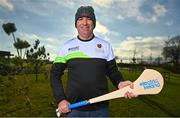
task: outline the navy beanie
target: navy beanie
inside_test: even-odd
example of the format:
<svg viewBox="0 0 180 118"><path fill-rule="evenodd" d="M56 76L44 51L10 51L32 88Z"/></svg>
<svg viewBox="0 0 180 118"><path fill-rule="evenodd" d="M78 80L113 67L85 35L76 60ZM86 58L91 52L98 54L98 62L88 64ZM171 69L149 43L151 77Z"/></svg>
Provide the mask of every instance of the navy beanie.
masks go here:
<svg viewBox="0 0 180 118"><path fill-rule="evenodd" d="M82 17L88 17L89 18L93 21L94 27L95 29L96 24L96 20L93 7L89 6L82 6L79 8L78 9L75 15L75 28L76 26L77 20Z"/></svg>

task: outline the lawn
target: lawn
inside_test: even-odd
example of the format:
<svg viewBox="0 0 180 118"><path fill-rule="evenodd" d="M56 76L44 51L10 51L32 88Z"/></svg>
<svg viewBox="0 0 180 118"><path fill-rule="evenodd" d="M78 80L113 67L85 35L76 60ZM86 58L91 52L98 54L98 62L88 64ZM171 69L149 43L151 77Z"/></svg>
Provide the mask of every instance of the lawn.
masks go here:
<svg viewBox="0 0 180 118"><path fill-rule="evenodd" d="M34 74L29 74L27 75L15 75L11 77L0 77L0 117L52 117L56 116L55 112L56 104L53 97L52 92L50 85L49 79L46 78L44 74L40 74L37 82ZM147 117L154 117L152 116L161 117L180 116L180 95L177 90L180 90L180 78L173 78L165 80L165 84L163 89L160 94L156 95L152 95L140 96L136 98L132 99L127 99L121 98L110 101L110 115L113 117L142 117L140 116ZM134 81L140 75L140 71L136 72L132 72L127 70L121 70L123 75L126 79ZM116 90L109 81L109 87L110 91ZM63 77L63 81L65 84L66 77L66 73Z"/></svg>

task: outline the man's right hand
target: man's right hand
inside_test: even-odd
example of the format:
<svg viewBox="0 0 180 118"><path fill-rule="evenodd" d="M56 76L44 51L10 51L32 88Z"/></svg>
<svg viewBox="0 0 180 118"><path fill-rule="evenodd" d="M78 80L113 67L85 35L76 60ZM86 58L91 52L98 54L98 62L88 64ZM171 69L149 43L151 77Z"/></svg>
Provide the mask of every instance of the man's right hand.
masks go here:
<svg viewBox="0 0 180 118"><path fill-rule="evenodd" d="M70 104L67 100L63 100L59 102L58 107L62 114L63 113L67 113L71 111L68 107L69 104L70 106Z"/></svg>

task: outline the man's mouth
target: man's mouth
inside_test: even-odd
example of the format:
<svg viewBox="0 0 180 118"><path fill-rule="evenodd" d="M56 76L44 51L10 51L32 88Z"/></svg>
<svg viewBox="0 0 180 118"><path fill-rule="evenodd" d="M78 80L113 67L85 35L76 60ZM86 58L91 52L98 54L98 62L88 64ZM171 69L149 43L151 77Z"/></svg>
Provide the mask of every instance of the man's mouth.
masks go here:
<svg viewBox="0 0 180 118"><path fill-rule="evenodd" d="M88 31L89 29L89 27L86 27L82 26L81 29L85 31Z"/></svg>

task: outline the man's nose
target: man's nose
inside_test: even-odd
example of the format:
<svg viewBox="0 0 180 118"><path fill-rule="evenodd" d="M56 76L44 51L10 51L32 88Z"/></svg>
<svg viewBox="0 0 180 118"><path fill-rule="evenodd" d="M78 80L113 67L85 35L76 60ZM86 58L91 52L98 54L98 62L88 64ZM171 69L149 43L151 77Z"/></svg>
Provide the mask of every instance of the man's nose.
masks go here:
<svg viewBox="0 0 180 118"><path fill-rule="evenodd" d="M87 19L85 19L87 18L83 19L83 25L87 25Z"/></svg>

